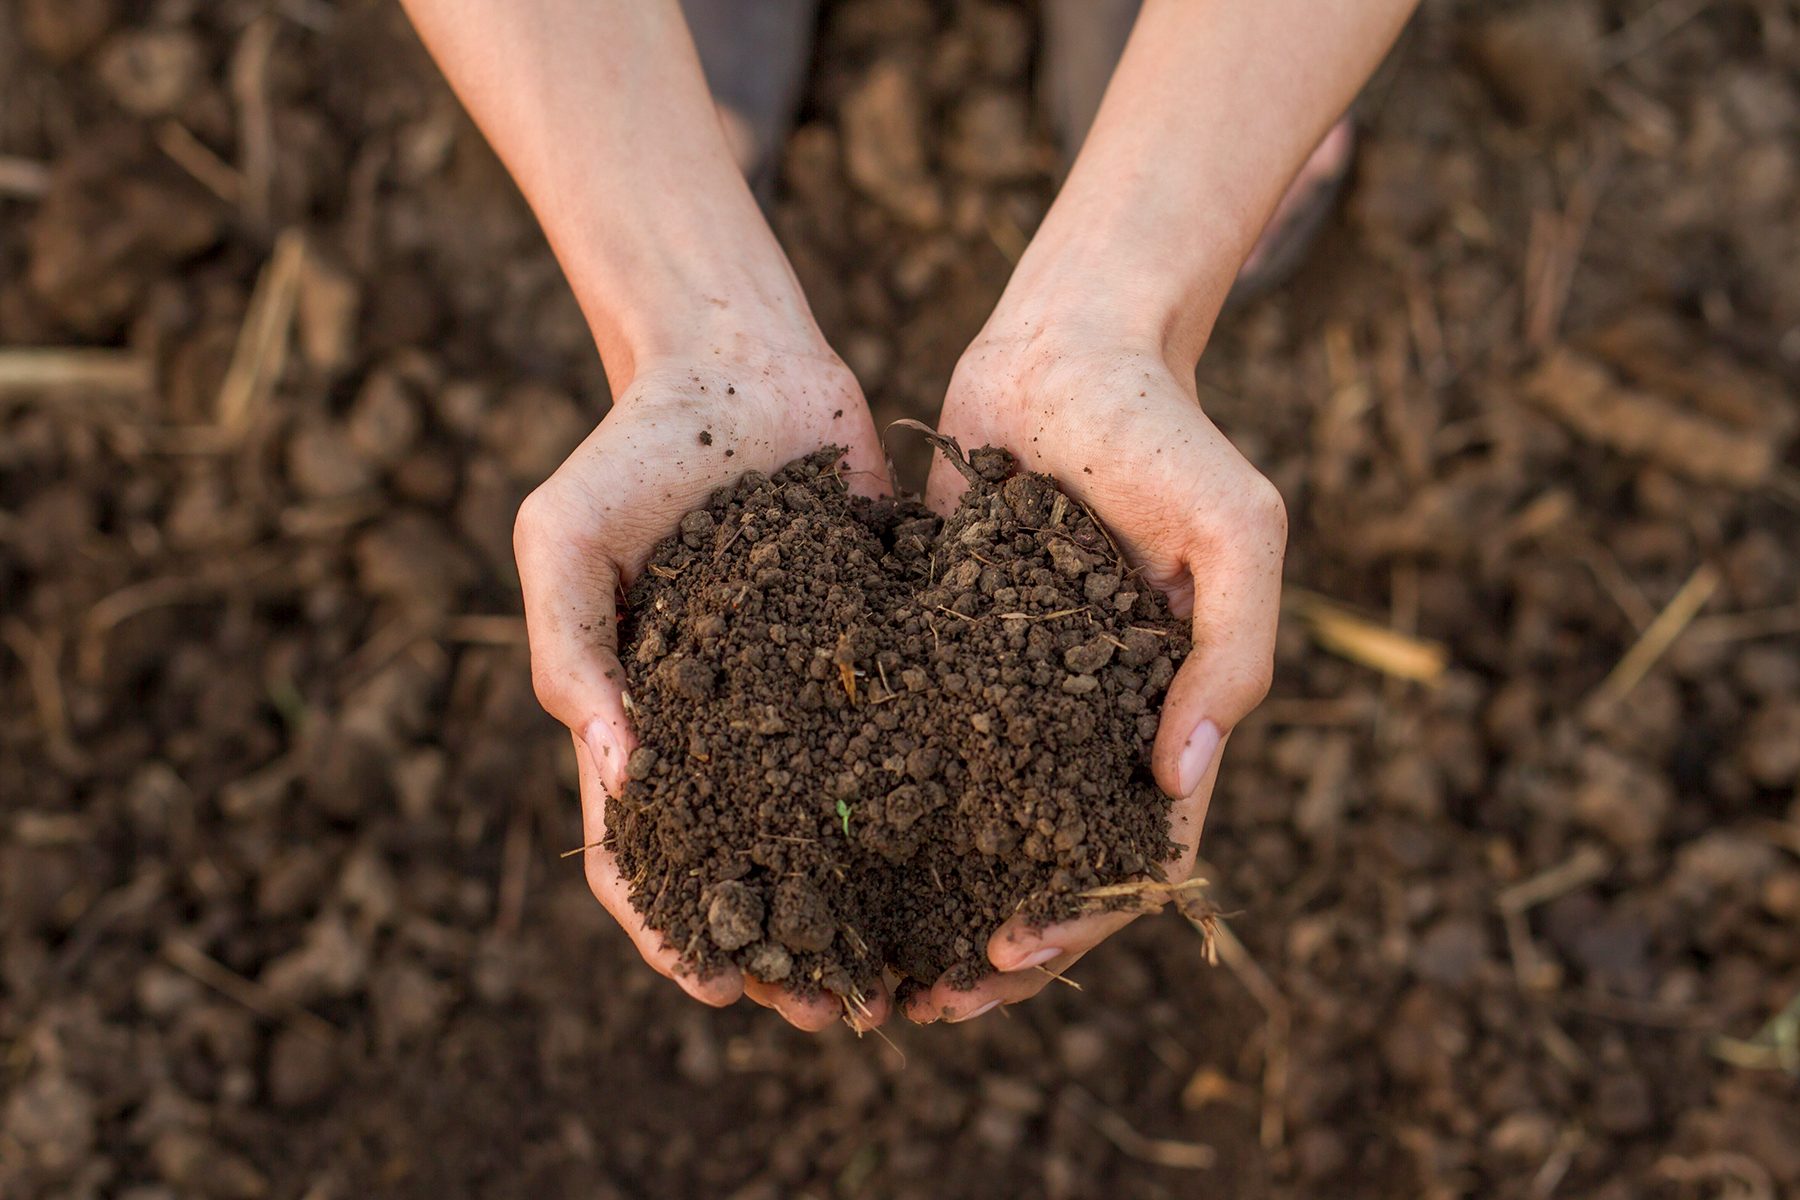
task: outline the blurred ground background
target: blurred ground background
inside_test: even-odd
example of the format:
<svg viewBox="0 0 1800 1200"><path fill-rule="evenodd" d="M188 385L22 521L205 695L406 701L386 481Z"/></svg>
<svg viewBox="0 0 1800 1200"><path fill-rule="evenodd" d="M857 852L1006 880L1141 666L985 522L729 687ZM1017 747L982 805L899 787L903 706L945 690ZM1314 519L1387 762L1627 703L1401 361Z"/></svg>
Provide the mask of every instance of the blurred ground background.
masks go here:
<svg viewBox="0 0 1800 1200"><path fill-rule="evenodd" d="M841 1029L807 1038L759 1010L704 1011L646 970L557 853L580 841L564 739L530 696L508 540L515 505L605 409L605 386L577 311L527 212L391 4L369 0L0 0L0 1196L162 1196L1309 1197L1800 1197L1800 799L1800 548L1794 427L1800 419L1800 9L1784 0L1569 0L1528 6L1429 0L1360 106L1366 136L1347 205L1314 260L1283 293L1227 317L1200 368L1210 410L1289 499L1293 600L1273 698L1234 737L1203 852L1233 933L1218 967L1175 915L1143 919L1032 1004L961 1027L893 1028L899 1051ZM1036 14L1002 0L841 0L826 5L818 63L774 218L825 326L886 418L934 413L948 374L1051 196L1055 158L1030 105ZM18 347L101 348L102 356L20 355Z"/></svg>

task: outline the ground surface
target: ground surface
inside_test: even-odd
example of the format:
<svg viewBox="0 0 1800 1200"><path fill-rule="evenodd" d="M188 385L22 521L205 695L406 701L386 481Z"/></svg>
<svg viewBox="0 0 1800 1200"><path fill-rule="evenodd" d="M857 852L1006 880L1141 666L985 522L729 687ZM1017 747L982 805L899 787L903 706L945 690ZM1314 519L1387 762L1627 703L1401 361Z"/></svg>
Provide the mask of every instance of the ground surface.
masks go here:
<svg viewBox="0 0 1800 1200"><path fill-rule="evenodd" d="M1368 95L1359 175L1325 246L1287 292L1229 317L1201 366L1210 409L1289 499L1294 596L1272 701L1234 735L1202 855L1231 918L1219 968L1177 917L1142 919L1031 1004L960 1027L896 1028L900 1051L840 1029L807 1038L758 1010L704 1011L641 966L558 852L579 842L563 737L535 708L525 673L508 539L514 506L605 406L603 383L576 311L524 209L388 3L5 0L0 17L0 344L133 348L155 371L82 362L83 388L0 394L0 1187L5 1196L479 1196L1794 1196L1800 1193L1800 1083L1749 1040L1800 993L1800 660L1794 432L1800 363L1800 29L1784 2L1429 3ZM1054 153L1034 132L1026 85L1034 19L1009 5L847 0L831 4L804 123L788 145L777 223L822 318L885 417L927 414L1050 195ZM1444 644L1448 666L1433 689L1367 666L1432 673L1432 656L1370 637L1310 594ZM298 337L278 373L271 361L291 303Z"/></svg>

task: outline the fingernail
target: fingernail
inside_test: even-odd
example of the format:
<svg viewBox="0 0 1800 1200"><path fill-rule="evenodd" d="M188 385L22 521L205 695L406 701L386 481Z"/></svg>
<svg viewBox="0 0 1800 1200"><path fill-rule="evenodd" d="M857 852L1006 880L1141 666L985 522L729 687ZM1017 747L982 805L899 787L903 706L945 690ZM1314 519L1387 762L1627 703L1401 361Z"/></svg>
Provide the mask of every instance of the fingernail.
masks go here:
<svg viewBox="0 0 1800 1200"><path fill-rule="evenodd" d="M1020 960L1007 971L1020 971L1032 968L1046 963L1064 953L1060 948L1046 946Z"/></svg>
<svg viewBox="0 0 1800 1200"><path fill-rule="evenodd" d="M997 1007L1002 1002L998 999L990 1001L965 1015L958 1016L946 1014L945 1019L951 1023L960 1023L975 1019Z"/></svg>
<svg viewBox="0 0 1800 1200"><path fill-rule="evenodd" d="M1191 795L1199 786L1217 751L1221 740L1221 734L1217 726L1209 719L1204 719L1198 723L1181 752L1178 767L1178 780L1181 796Z"/></svg>

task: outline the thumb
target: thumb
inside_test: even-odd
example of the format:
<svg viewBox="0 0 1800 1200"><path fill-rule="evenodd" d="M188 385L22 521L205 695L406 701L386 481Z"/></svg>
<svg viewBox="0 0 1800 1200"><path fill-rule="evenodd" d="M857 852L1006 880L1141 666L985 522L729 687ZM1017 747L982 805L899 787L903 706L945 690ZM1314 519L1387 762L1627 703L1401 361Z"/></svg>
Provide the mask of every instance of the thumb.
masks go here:
<svg viewBox="0 0 1800 1200"><path fill-rule="evenodd" d="M637 742L625 710L625 676L618 656L617 605L620 572L616 559L590 536L570 535L541 488L522 503L515 525L514 546L522 588L534 690L542 707L571 730L591 754L599 778L611 795L619 794L625 783L625 761Z"/></svg>
<svg viewBox="0 0 1800 1200"><path fill-rule="evenodd" d="M1286 527L1278 495L1269 487L1272 503L1265 519L1238 523L1223 542L1200 536L1198 549L1186 556L1193 594L1192 649L1174 677L1164 703L1151 763L1159 786L1181 806L1197 801L1204 812L1205 796L1197 796L1208 779L1226 735L1265 697L1271 685Z"/></svg>

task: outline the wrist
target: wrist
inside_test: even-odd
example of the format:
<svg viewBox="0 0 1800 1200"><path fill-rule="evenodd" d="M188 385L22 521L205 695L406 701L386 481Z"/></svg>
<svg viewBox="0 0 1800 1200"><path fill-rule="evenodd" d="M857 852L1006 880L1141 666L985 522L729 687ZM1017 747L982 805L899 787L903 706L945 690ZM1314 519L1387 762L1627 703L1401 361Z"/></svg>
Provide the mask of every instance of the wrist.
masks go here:
<svg viewBox="0 0 1800 1200"><path fill-rule="evenodd" d="M749 213L734 212L729 195L690 205L690 210L625 216L610 220L605 230L577 252L559 250L578 301L590 325L614 394L622 394L645 363L683 359L701 363L719 356L739 357L759 347L769 353L807 357L832 355L786 258L746 191L741 198Z"/></svg>
<svg viewBox="0 0 1800 1200"><path fill-rule="evenodd" d="M1112 212L1077 195L1064 194L1028 248L981 336L990 339L1109 347L1154 355L1178 375L1193 373L1239 266L1234 237L1214 236L1207 229L1158 230L1144 226L1129 210Z"/></svg>

